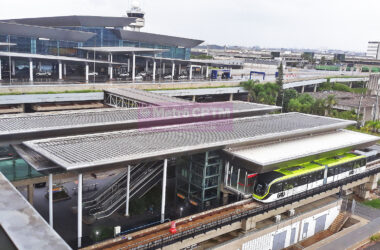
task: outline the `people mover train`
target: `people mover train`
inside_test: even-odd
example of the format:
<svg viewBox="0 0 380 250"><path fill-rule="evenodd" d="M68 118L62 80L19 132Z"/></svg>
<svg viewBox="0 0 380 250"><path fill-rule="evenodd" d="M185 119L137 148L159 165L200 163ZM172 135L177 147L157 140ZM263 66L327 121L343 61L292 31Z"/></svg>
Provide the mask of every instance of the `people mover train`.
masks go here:
<svg viewBox="0 0 380 250"><path fill-rule="evenodd" d="M367 159L369 159L369 154L359 151L355 151L321 159L293 166L281 168L273 171L257 175L254 180L253 197L255 200L266 203L272 202L322 186L342 179L365 172L366 169ZM371 154L372 160L373 155Z"/></svg>

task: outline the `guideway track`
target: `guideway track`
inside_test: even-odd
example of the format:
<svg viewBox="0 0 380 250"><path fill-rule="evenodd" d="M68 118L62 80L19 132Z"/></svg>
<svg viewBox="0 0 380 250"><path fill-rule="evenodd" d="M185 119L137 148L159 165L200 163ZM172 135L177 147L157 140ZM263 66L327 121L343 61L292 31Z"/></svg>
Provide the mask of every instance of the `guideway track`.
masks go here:
<svg viewBox="0 0 380 250"><path fill-rule="evenodd" d="M205 233L243 220L293 203L312 196L337 188L342 187L347 184L360 180L375 174L380 173L380 161L375 161L377 162L367 164L367 168L366 172L332 183L289 197L285 199L266 204L261 204L257 206L252 205L259 203L254 202L229 208L213 214L207 214L204 216L188 222L179 223L177 229L178 233L173 235L169 234L169 222L166 228L154 232L137 235L131 240L124 239L118 242L114 240L108 244L101 244L101 249L142 249L161 248L165 246L171 245L177 242L181 242L186 239L195 237ZM91 249L100 249L100 244L99 247L95 245Z"/></svg>

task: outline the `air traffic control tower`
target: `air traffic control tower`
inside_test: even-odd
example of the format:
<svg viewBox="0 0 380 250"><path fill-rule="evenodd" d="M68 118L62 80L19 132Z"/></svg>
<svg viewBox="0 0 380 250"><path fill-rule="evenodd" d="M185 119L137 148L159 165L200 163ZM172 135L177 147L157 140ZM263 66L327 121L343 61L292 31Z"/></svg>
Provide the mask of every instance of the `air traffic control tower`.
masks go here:
<svg viewBox="0 0 380 250"><path fill-rule="evenodd" d="M127 16L131 18L136 18L135 22L130 24L128 27L129 28L133 31L140 31L145 25L145 12L142 11L140 1L134 0L130 6L130 8L131 9L127 10Z"/></svg>

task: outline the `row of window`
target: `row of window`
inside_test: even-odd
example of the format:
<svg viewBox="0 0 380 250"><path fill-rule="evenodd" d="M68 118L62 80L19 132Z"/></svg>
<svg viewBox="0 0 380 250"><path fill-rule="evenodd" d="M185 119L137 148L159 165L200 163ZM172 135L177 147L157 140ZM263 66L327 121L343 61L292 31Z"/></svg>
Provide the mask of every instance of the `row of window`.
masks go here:
<svg viewBox="0 0 380 250"><path fill-rule="evenodd" d="M300 186L306 185L306 184L315 182L324 178L324 170L320 170L312 173L302 175L289 179L276 183L271 186L270 193L275 194L273 193L278 193L284 191ZM328 167L328 177L334 176L346 172L348 172L366 165L366 159L360 159L358 160L342 164L332 167Z"/></svg>

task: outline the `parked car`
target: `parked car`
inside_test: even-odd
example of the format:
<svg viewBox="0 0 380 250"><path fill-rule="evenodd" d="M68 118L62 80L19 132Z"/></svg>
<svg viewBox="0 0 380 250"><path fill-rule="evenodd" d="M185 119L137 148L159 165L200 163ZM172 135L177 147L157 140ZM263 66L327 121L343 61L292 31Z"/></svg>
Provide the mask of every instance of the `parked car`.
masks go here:
<svg viewBox="0 0 380 250"><path fill-rule="evenodd" d="M136 77L135 75L135 80L143 80L143 76L139 75L137 75Z"/></svg>
<svg viewBox="0 0 380 250"><path fill-rule="evenodd" d="M98 72L89 72L88 75L91 76L95 76L93 75L98 76Z"/></svg>
<svg viewBox="0 0 380 250"><path fill-rule="evenodd" d="M171 80L172 78L172 76L171 75L167 75L162 78L166 80Z"/></svg>
<svg viewBox="0 0 380 250"><path fill-rule="evenodd" d="M50 76L53 74L50 72L38 72L37 71L36 76Z"/></svg>
<svg viewBox="0 0 380 250"><path fill-rule="evenodd" d="M123 73L119 74L119 77L130 77L130 74L128 73Z"/></svg>
<svg viewBox="0 0 380 250"><path fill-rule="evenodd" d="M188 79L189 77L185 75L181 75L177 78L180 80Z"/></svg>

